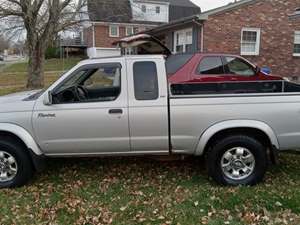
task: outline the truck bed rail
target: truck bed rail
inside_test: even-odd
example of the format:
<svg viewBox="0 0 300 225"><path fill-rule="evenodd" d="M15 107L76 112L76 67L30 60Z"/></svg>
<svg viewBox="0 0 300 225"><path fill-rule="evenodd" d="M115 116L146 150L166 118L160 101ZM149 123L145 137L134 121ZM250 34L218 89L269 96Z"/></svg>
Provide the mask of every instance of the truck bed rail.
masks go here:
<svg viewBox="0 0 300 225"><path fill-rule="evenodd" d="M284 80L280 81L250 81L226 82L221 82L199 83L191 83L175 84L171 84L170 87L171 97L197 97L202 96L202 97L219 95L217 96L246 96L244 95L250 96L266 95L299 94L300 96L300 85L296 83L291 82Z"/></svg>

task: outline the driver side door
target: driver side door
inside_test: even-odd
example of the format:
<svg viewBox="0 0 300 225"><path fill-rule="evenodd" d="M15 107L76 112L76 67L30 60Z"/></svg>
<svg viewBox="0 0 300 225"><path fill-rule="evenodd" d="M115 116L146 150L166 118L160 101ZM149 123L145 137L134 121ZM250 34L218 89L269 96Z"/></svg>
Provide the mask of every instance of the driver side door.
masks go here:
<svg viewBox="0 0 300 225"><path fill-rule="evenodd" d="M130 151L129 137L128 116L127 81L126 73L124 61L121 60L113 63L94 64L84 65L71 74L53 89L53 92L61 91L59 99L53 104L48 106L43 104L43 95L38 101L34 110L32 121L36 137L40 146L46 155L51 155L55 156L64 155L86 155L111 154L120 153ZM64 85L73 78L73 85L82 85L84 89L89 93L86 99L74 99L61 97L65 88ZM96 72L87 73L82 71L88 68L92 69ZM82 77L87 75L88 73L88 77Z"/></svg>

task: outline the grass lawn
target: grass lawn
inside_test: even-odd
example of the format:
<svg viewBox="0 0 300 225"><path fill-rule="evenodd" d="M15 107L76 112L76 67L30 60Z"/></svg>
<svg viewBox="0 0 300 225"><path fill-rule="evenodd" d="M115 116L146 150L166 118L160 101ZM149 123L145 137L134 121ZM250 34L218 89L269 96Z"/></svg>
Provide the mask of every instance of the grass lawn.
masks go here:
<svg viewBox="0 0 300 225"><path fill-rule="evenodd" d="M181 161L166 162L156 161L145 158L117 158L95 159L54 159L48 160L48 167L43 173L37 174L30 184L21 188L10 190L0 190L0 224L20 224L24 225L43 224L117 224L165 224L183 225L204 224L218 225L225 224L241 225L246 224L279 224L300 225L300 154L284 154L280 157L280 165L270 167L263 184L253 187L220 187L208 179L202 159L192 158ZM26 74L13 69L17 67L24 69L24 65L13 65L0 75L0 95L24 89ZM47 61L47 68L53 68L46 72L47 85L58 77L57 69L54 65L61 62ZM76 60L71 60L74 64Z"/></svg>
<svg viewBox="0 0 300 225"><path fill-rule="evenodd" d="M59 59L52 59L46 60L45 67L45 71L63 71L69 69L75 65L77 64L80 59L78 58L70 58L68 59L63 60ZM28 63L26 62L22 62L20 63L16 63L11 65L7 67L3 70L4 73L27 72L27 67Z"/></svg>
<svg viewBox="0 0 300 225"><path fill-rule="evenodd" d="M21 63L17 63L5 66L3 70L0 69L0 95L3 95L18 91L25 90L27 78L27 68L28 62L23 62ZM56 81L63 72L71 68L81 60L78 58L70 58L63 61L59 59L54 59L46 60L45 67L45 81L46 87Z"/></svg>

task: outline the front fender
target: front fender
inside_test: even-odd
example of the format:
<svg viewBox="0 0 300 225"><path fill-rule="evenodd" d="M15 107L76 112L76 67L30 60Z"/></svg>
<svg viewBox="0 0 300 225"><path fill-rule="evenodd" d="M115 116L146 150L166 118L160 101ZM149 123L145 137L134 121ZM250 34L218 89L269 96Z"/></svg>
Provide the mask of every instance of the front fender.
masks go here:
<svg viewBox="0 0 300 225"><path fill-rule="evenodd" d="M198 143L195 154L198 155L202 155L209 140L217 133L224 130L236 128L252 128L260 130L266 134L269 138L271 142L272 145L279 149L279 143L276 135L272 128L270 126L263 122L254 120L231 120L227 121L223 121L213 125L206 130L201 136Z"/></svg>
<svg viewBox="0 0 300 225"><path fill-rule="evenodd" d="M8 132L13 134L20 138L24 143L27 147L29 149L38 156L44 155L43 154L42 152L36 143L34 139L29 132L22 127L14 124L6 123L0 123L0 131Z"/></svg>

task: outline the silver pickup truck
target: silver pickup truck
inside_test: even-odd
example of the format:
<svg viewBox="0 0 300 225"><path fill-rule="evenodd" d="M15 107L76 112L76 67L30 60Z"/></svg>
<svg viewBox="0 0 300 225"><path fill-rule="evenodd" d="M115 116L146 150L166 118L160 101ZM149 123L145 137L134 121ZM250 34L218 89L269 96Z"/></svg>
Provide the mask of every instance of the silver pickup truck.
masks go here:
<svg viewBox="0 0 300 225"><path fill-rule="evenodd" d="M74 157L160 155L189 155L198 156L205 155L209 175L218 183L226 185L253 185L263 180L269 160L274 161L279 150L293 149L300 147L300 94L275 90L262 93L203 93L199 84L169 85L167 80L165 58L161 55L144 55L142 56L127 56L87 60L81 62L65 74L46 90L18 93L0 97L0 188L22 186L33 176L34 172L42 169L44 157ZM283 85L283 80L279 85Z"/></svg>

